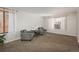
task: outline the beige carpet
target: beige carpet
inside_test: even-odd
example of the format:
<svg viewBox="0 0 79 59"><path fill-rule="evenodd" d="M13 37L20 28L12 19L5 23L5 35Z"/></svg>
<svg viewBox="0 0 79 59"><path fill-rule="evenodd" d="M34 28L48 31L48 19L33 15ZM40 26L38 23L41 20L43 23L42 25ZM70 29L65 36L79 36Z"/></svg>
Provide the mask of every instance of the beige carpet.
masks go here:
<svg viewBox="0 0 79 59"><path fill-rule="evenodd" d="M7 52L74 52L79 51L78 45L76 37L67 36L63 35L53 34L46 34L42 36L38 36L32 39L34 40L30 41L21 41L19 40L11 42L6 44L2 47L1 45L0 47L0 51Z"/></svg>

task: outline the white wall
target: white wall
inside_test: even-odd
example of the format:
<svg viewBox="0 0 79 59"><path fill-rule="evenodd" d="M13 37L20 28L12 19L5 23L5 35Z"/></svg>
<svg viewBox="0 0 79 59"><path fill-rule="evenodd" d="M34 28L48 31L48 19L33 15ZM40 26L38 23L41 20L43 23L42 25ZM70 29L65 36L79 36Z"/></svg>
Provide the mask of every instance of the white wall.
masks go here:
<svg viewBox="0 0 79 59"><path fill-rule="evenodd" d="M79 42L79 9L77 12L77 20L78 18L77 23L77 34L78 44Z"/></svg>
<svg viewBox="0 0 79 59"><path fill-rule="evenodd" d="M50 18L44 18L44 23L45 21L44 25L45 23L44 27L47 28L48 32L61 34L73 36L77 36L77 14L75 13L71 13L66 16L66 21L64 22L66 22L65 26L66 24L65 29L61 30L59 30L53 29L51 31L48 27L48 20L50 20ZM51 27L50 26L50 28L51 28Z"/></svg>
<svg viewBox="0 0 79 59"><path fill-rule="evenodd" d="M73 14L69 14L67 17L67 28L65 32L66 35L77 36L77 14L75 13L71 13Z"/></svg>
<svg viewBox="0 0 79 59"><path fill-rule="evenodd" d="M42 26L42 17L36 15L32 15L25 12L21 12L21 11L17 13L17 19L16 23L17 21L16 30L23 30L24 29L31 30L36 28Z"/></svg>

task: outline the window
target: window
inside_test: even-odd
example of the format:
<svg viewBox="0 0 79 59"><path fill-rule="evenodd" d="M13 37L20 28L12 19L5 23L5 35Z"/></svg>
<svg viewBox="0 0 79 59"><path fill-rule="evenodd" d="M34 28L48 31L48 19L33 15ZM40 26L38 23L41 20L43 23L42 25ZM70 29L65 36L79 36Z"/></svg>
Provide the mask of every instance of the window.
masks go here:
<svg viewBox="0 0 79 59"><path fill-rule="evenodd" d="M5 11L0 11L0 33L4 33L8 32L8 25L9 13Z"/></svg>
<svg viewBox="0 0 79 59"><path fill-rule="evenodd" d="M61 17L57 18L51 18L49 22L49 27L52 29L65 29L65 21L66 17Z"/></svg>

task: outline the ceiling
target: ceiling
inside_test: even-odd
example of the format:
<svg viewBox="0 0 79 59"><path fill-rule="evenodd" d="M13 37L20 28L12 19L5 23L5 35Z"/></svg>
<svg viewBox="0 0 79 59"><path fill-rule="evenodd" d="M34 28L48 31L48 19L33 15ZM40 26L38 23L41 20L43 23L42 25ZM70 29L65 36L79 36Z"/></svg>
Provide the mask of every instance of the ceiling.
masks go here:
<svg viewBox="0 0 79 59"><path fill-rule="evenodd" d="M13 7L11 8L15 9L19 11L24 11L28 13L40 15L44 16L55 15L65 14L69 13L74 12L79 8L75 7Z"/></svg>

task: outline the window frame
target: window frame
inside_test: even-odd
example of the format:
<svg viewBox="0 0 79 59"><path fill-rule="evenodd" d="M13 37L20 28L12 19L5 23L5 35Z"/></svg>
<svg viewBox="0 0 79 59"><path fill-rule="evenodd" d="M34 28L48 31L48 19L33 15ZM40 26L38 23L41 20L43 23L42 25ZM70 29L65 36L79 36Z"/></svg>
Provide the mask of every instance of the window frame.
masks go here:
<svg viewBox="0 0 79 59"><path fill-rule="evenodd" d="M6 11L1 10L0 11L2 11L3 15L3 21L2 19L3 23L2 22L3 26L3 30L2 28L3 32L0 32L0 34L7 33L9 32L7 31L6 33L6 28L5 30L6 26L5 23L6 25L5 19L6 21L5 17L6 19L6 12L8 13L10 12Z"/></svg>

